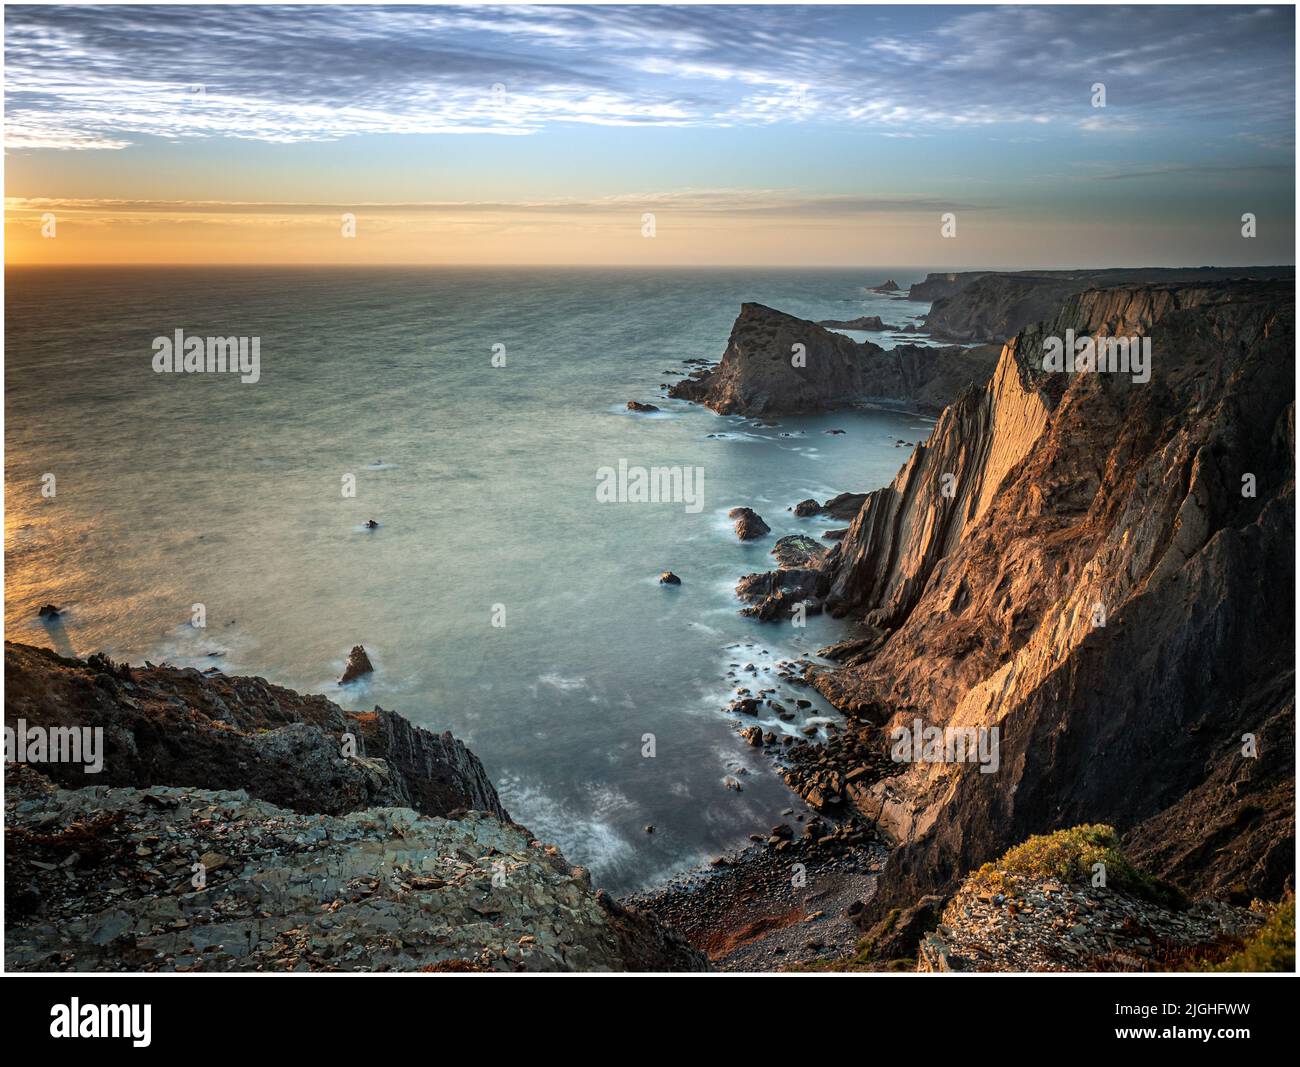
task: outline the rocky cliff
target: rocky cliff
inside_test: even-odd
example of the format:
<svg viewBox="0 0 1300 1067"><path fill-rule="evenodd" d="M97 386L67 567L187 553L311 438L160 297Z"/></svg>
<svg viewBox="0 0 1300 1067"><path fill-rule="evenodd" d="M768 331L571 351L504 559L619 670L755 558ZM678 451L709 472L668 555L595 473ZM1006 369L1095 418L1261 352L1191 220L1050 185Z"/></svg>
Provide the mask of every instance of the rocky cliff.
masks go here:
<svg viewBox="0 0 1300 1067"><path fill-rule="evenodd" d="M1003 343L1024 327L1050 317L1065 298L1088 290L1133 284L1168 284L1193 285L1233 279L1269 280L1294 278L1294 268L1282 267L1204 268L1115 268L1096 270L931 273L923 282L912 285L908 299L932 302L923 327L933 338L958 342Z"/></svg>
<svg viewBox="0 0 1300 1067"><path fill-rule="evenodd" d="M369 806L406 806L428 815L445 815L457 809L478 810L509 819L481 763L459 740L416 727L401 716L377 707L371 712L348 712L324 697L300 694L259 679L167 667L126 667L96 656L86 661L63 658L46 649L5 642L5 722L10 728L21 718L28 727L52 728L91 725L104 728L103 770L92 775L77 763L43 763L43 771L61 785L194 786L211 789L244 789L253 797L293 810L337 814ZM347 735L355 744L355 758L339 759Z"/></svg>
<svg viewBox="0 0 1300 1067"><path fill-rule="evenodd" d="M6 765L6 967L35 970L691 970L705 967L704 958L652 917L593 892L588 874L510 820L479 760L449 733L433 734L388 711L356 712L252 678L61 658L48 650L6 642L6 729L30 738L78 727L103 728L102 769L92 775L82 763L36 761Z"/></svg>
<svg viewBox="0 0 1300 1067"><path fill-rule="evenodd" d="M992 380L953 403L891 485L870 495L828 564L830 610L863 621L863 637L839 648L844 666L815 674L814 684L884 746L890 729L914 723L997 732L1001 760L993 774L970 762L901 762L898 773L848 797L899 842L871 912L951 888L964 873L1032 834L1078 823L1107 822L1118 827L1135 862L1195 895L1253 893L1276 897L1293 875L1294 776L1294 290L1271 282L1126 287L1071 295L1046 322L1021 330L1004 348ZM1152 378L1142 385L1126 374L1044 371L1044 341L1068 330L1080 336L1138 335L1151 340Z"/></svg>
<svg viewBox="0 0 1300 1067"><path fill-rule="evenodd" d="M953 399L968 383L985 381L997 358L995 349L937 348L906 345L887 350L870 342L858 342L813 323L755 303L745 303L735 321L721 363L673 385L669 396L699 402L722 414L771 415L811 413L872 401L893 401L936 412Z"/></svg>

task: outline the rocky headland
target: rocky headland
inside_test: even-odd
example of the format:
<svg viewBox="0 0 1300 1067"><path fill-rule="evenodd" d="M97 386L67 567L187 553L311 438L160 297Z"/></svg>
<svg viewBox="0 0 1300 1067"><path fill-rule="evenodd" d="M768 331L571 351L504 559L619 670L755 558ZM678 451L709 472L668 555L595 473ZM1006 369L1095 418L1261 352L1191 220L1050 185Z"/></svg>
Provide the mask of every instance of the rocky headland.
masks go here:
<svg viewBox="0 0 1300 1067"><path fill-rule="evenodd" d="M735 322L719 365L702 368L670 387L669 396L701 403L720 413L770 416L819 412L874 402L902 404L925 411L939 411L971 383L986 381L998 354L994 348L940 348L906 345L885 349L869 341L859 342L817 324L756 303L745 303Z"/></svg>

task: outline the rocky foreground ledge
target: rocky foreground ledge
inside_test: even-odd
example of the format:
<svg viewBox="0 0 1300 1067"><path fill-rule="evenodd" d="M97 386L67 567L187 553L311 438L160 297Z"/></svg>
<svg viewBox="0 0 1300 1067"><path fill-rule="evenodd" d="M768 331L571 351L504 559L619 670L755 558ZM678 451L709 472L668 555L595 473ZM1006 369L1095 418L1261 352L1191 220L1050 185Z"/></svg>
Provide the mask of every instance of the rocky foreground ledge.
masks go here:
<svg viewBox="0 0 1300 1067"><path fill-rule="evenodd" d="M6 967L13 970L211 970L652 971L705 969L704 958L654 919L592 890L588 873L511 821L476 756L449 734L435 735L388 711L348 712L322 697L301 695L263 681L167 667L128 668L97 656L85 662L6 642L6 727L18 731L103 727L103 768L97 775L71 762L6 765Z"/></svg>

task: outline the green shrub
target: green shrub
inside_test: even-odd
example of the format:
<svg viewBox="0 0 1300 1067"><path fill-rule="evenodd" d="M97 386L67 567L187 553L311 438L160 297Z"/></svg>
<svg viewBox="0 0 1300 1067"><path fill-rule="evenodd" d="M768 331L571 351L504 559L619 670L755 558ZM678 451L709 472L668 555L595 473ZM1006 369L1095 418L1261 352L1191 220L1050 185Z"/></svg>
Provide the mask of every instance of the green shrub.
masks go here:
<svg viewBox="0 0 1300 1067"><path fill-rule="evenodd" d="M1295 900L1292 894L1275 906L1268 920L1245 941L1240 949L1221 962L1206 966L1202 969L1219 972L1295 972Z"/></svg>
<svg viewBox="0 0 1300 1067"><path fill-rule="evenodd" d="M1078 826L1046 835L1032 836L1003 855L998 861L984 865L971 876L971 885L978 890L1015 894L1021 882L1055 879L1067 884L1091 884L1095 864L1104 864L1107 887L1122 890L1169 907L1183 908L1187 904L1178 891L1138 871L1120 849L1118 835L1114 828L1103 824Z"/></svg>

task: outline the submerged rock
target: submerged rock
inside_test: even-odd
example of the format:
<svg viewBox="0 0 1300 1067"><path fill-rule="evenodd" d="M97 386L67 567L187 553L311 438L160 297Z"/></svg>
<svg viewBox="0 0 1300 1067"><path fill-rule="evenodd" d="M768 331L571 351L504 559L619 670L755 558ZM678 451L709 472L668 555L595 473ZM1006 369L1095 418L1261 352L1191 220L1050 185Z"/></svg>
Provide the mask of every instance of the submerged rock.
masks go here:
<svg viewBox="0 0 1300 1067"><path fill-rule="evenodd" d="M660 584L673 585L681 585L681 579L671 571L665 571L660 575L659 580Z"/></svg>
<svg viewBox="0 0 1300 1067"><path fill-rule="evenodd" d="M645 413L655 412L661 410L655 405L633 400L627 401L627 410Z"/></svg>
<svg viewBox="0 0 1300 1067"><path fill-rule="evenodd" d="M749 603L740 613L765 621L790 617L801 605L805 615L821 613L822 607L821 599L827 589L827 576L818 570L802 568L784 568L776 571L746 575L737 584L736 595Z"/></svg>

